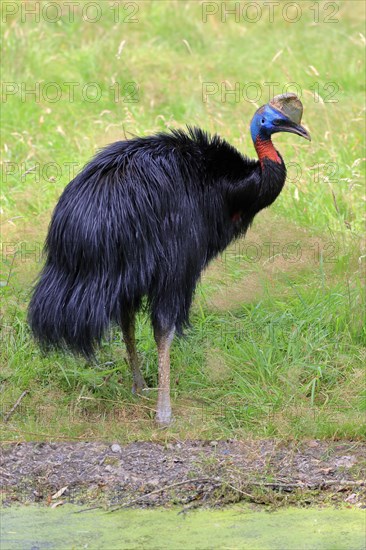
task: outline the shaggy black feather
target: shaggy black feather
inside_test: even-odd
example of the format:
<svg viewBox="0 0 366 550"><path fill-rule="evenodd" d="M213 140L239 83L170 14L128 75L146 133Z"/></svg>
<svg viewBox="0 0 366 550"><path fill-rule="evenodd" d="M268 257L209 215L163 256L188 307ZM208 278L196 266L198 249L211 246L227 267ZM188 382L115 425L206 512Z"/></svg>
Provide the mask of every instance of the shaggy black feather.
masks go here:
<svg viewBox="0 0 366 550"><path fill-rule="evenodd" d="M188 128L187 132L175 129L170 133L117 142L103 149L66 187L54 211L46 242L47 261L34 291L29 310L29 322L36 339L45 347L65 347L90 357L111 322L121 323L128 311L140 309L142 298L146 296L154 328L164 330L174 326L179 334L187 323L194 290L204 267L235 238L244 234L257 212L273 202L283 187L286 175L285 165L266 160L262 163L248 159L216 135L211 137L198 128Z"/></svg>

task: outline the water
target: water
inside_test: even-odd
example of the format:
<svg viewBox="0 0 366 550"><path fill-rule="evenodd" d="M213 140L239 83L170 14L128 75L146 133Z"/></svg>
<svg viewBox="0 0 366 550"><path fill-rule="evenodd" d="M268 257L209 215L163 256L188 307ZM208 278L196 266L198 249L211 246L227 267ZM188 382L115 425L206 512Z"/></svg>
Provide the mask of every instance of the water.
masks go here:
<svg viewBox="0 0 366 550"><path fill-rule="evenodd" d="M169 550L213 549L228 550L241 549L258 550L365 550L366 515L364 510L354 509L313 508L309 509L287 508L275 512L253 511L247 506L237 506L224 509L211 510L201 509L181 514L181 508L167 509L129 509L110 513L100 510L94 510L77 513L83 509L73 505L66 505L53 509L32 505L3 509L1 521L1 550L74 549L123 549Z"/></svg>

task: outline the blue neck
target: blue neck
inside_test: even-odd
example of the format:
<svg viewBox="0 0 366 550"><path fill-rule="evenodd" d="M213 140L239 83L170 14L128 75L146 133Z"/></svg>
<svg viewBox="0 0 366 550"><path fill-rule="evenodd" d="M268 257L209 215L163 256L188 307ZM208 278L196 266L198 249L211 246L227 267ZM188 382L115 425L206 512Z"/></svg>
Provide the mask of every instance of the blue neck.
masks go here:
<svg viewBox="0 0 366 550"><path fill-rule="evenodd" d="M271 140L271 136L274 130L272 123L274 116L278 116L274 112L272 108L267 105L258 109L253 118L250 126L251 134L255 148L262 166L265 159L278 163L281 163L281 159L273 145Z"/></svg>
<svg viewBox="0 0 366 550"><path fill-rule="evenodd" d="M256 119L257 117L257 113L256 113L253 118L251 122L250 129L252 139L254 144L255 144L258 138L259 137L262 141L263 137L263 136L259 135L261 134L260 127L259 127Z"/></svg>
<svg viewBox="0 0 366 550"><path fill-rule="evenodd" d="M256 112L252 119L250 127L251 135L254 145L258 138L262 141L266 141L271 139L270 133L266 127L266 125L261 125L261 121L263 117L263 113L260 108L260 110Z"/></svg>

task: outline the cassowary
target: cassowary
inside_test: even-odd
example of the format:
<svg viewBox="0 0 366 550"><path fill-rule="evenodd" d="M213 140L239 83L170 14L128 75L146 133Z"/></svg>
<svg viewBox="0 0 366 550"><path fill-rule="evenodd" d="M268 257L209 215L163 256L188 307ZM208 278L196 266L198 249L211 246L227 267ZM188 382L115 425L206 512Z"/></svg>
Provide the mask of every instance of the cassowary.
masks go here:
<svg viewBox="0 0 366 550"><path fill-rule="evenodd" d="M259 160L250 160L217 135L211 137L199 128L191 128L113 143L98 153L66 187L54 211L45 245L47 259L33 293L29 308L29 322L35 337L43 348L66 348L90 358L111 323L116 323L121 327L133 378L133 391L139 393L146 386L139 365L135 339L135 315L146 298L158 351L158 385L157 422L163 425L171 422L169 348L176 331L179 335L187 324L194 291L203 268L236 238L244 235L256 214L275 200L285 184L286 169L281 156L272 145L271 135L278 132L291 132L310 140L308 131L301 124L302 104L295 94L284 94L276 97L257 110L251 122L251 134Z"/></svg>

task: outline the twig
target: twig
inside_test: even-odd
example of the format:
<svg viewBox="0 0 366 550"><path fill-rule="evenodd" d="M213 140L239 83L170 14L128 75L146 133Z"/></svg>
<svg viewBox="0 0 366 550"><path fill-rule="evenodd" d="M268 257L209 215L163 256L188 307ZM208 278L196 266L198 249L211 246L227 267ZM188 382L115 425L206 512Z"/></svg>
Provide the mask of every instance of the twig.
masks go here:
<svg viewBox="0 0 366 550"><path fill-rule="evenodd" d="M325 485L330 486L338 485L345 486L362 486L366 484L366 480L353 481L341 480L325 480L317 482L311 483L312 482L302 483L290 483L268 482L252 482L248 481L247 484L249 486L267 487L290 488L320 488Z"/></svg>
<svg viewBox="0 0 366 550"><path fill-rule="evenodd" d="M27 435L35 436L39 438L46 439L52 439L53 442L64 441L62 440L71 441L77 441L84 442L86 438L86 435L76 436L64 435L66 436L45 433L28 431L19 429L15 427L11 430L18 433L22 436ZM94 436L92 441L100 441L100 438L98 436ZM15 444L14 440L9 442L17 445L21 442L17 441ZM88 439L92 439L92 437L88 436Z"/></svg>
<svg viewBox="0 0 366 550"><path fill-rule="evenodd" d="M335 481L337 480L325 480L315 485L320 488L325 485L330 486L336 485L345 486L362 486L366 484L366 480L351 481L343 480Z"/></svg>
<svg viewBox="0 0 366 550"><path fill-rule="evenodd" d="M12 272L13 267L14 265L15 259L17 252L16 250L13 255L11 263L5 286L8 286L9 284L10 279Z"/></svg>
<svg viewBox="0 0 366 550"><path fill-rule="evenodd" d="M36 167L36 165L32 167L31 167L24 172L21 176L21 178L22 178L29 173L33 171Z"/></svg>
<svg viewBox="0 0 366 550"><path fill-rule="evenodd" d="M10 410L5 416L4 419L4 423L8 422L8 421L17 408L20 404L22 400L29 392L28 390L24 390L13 406Z"/></svg>
<svg viewBox="0 0 366 550"><path fill-rule="evenodd" d="M253 501L260 504L262 503L262 501L257 499L251 494L244 491L243 491L237 487L234 486L229 483L226 482L225 484L228 488L229 487L235 491L249 498Z"/></svg>
<svg viewBox="0 0 366 550"><path fill-rule="evenodd" d="M340 215L340 211L338 206L336 196L332 188L331 187L332 198L333 196L333 201L337 214Z"/></svg>
<svg viewBox="0 0 366 550"><path fill-rule="evenodd" d="M90 511L97 509L102 509L103 507L99 505L91 507L90 507L86 509L79 510L73 513L78 514Z"/></svg>
<svg viewBox="0 0 366 550"><path fill-rule="evenodd" d="M200 482L215 482L220 481L219 479L207 478L194 478L188 479L183 481L168 485L162 487L151 492L136 498L125 503L113 509L109 510L109 512L114 512L122 508L127 507L151 496L152 495L157 494L175 487L181 486L185 484Z"/></svg>
<svg viewBox="0 0 366 550"><path fill-rule="evenodd" d="M366 485L366 480L353 481L339 480L324 480L316 483L306 482L308 483L291 483L269 482L255 482L247 481L245 484L246 487L259 487L266 488L291 490L294 489L320 490L326 487L337 486L346 488L349 487L361 487ZM223 482L229 487L243 495L249 497L254 500L255 497L228 483L223 480Z"/></svg>

